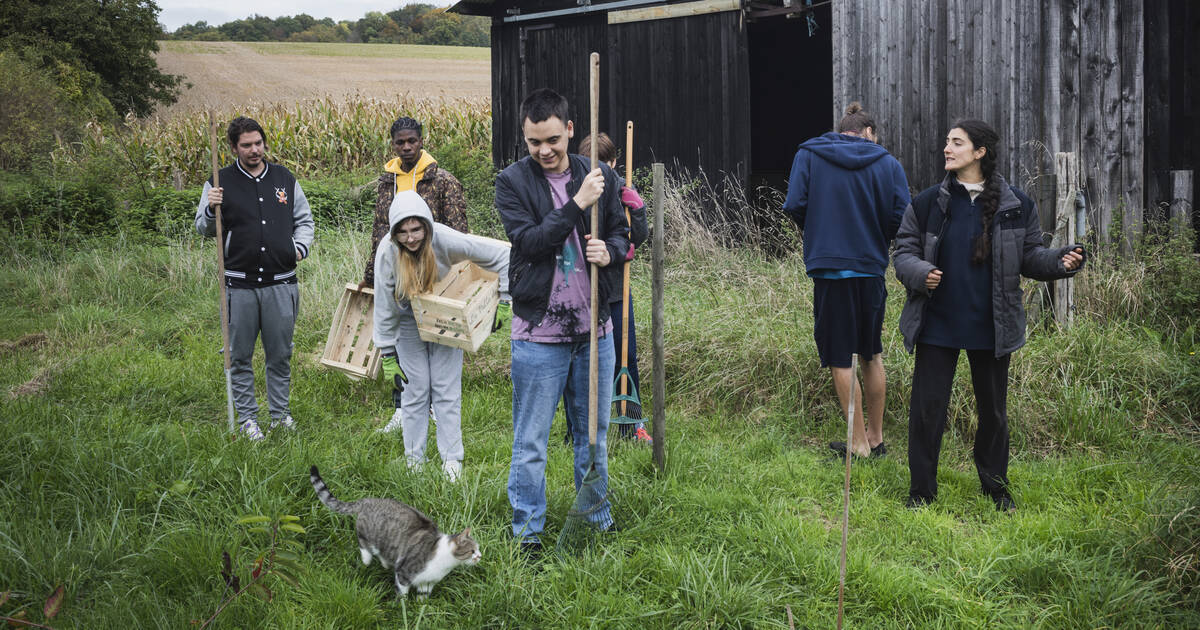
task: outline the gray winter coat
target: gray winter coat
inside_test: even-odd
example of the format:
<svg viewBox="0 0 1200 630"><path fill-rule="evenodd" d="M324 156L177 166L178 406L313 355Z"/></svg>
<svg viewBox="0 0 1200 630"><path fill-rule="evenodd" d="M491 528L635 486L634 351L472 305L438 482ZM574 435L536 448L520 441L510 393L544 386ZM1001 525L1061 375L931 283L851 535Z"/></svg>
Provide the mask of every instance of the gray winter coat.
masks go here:
<svg viewBox="0 0 1200 630"><path fill-rule="evenodd" d="M994 355L1002 358L1025 344L1026 316L1023 306L1020 276L1046 281L1070 277L1082 269L1083 265L1071 271L1064 269L1061 259L1067 252L1082 245L1074 244L1056 249L1044 248L1036 205L1023 192L1001 180L1001 195L992 228L992 301L995 336ZM901 314L899 325L907 351L912 352L922 329L925 312L931 293L925 286L926 276L935 268L944 227L953 174L948 174L941 184L924 190L906 208L897 237L893 261L897 277L907 290L907 299Z"/></svg>

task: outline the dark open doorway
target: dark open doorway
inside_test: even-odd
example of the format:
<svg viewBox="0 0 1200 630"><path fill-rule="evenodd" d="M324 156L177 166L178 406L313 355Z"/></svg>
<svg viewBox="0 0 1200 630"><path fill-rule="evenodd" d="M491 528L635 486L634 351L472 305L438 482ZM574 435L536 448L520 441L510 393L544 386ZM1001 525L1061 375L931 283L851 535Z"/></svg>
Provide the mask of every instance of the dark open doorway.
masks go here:
<svg viewBox="0 0 1200 630"><path fill-rule="evenodd" d="M750 100L751 132L751 186L766 185L782 190L786 189L786 180L797 146L805 140L830 130L833 97L832 54L832 7L827 3L812 10L815 26L810 36L810 23L804 12L754 19L747 24L748 53L751 91Z"/></svg>

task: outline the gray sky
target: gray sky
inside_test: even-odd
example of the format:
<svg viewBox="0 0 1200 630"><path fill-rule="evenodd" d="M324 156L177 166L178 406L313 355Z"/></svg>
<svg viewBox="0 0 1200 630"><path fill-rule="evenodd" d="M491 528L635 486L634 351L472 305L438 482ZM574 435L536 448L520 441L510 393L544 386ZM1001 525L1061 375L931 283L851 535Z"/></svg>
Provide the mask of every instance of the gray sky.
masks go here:
<svg viewBox="0 0 1200 630"><path fill-rule="evenodd" d="M246 18L256 14L272 17L305 13L318 19L329 17L336 21L358 19L370 11L388 12L410 3L406 0L260 0L253 2L242 0L156 0L161 10L158 18L171 32L185 24L203 20L212 25L219 25L226 22ZM453 3L449 0L420 0L427 4L447 6Z"/></svg>

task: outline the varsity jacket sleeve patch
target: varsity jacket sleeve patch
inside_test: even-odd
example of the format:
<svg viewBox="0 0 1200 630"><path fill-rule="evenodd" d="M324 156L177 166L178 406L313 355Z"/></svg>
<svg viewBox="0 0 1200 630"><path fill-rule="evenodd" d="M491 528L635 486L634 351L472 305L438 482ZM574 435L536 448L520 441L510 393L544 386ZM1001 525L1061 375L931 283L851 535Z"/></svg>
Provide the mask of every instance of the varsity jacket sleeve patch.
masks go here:
<svg viewBox="0 0 1200 630"><path fill-rule="evenodd" d="M299 254L298 260L307 258L314 238L314 223L311 209L298 180L294 185L293 224L293 233L292 237Z"/></svg>

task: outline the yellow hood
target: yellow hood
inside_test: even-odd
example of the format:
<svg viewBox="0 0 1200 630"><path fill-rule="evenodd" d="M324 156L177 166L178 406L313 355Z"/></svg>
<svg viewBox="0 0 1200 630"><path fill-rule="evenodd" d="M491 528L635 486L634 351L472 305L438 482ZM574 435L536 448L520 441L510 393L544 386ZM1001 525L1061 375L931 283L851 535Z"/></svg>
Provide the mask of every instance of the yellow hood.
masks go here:
<svg viewBox="0 0 1200 630"><path fill-rule="evenodd" d="M395 180L397 193L407 190L415 190L416 183L422 179L427 168L432 165L436 164L436 160L426 151L422 149L420 156L417 163L412 170L407 172L402 169L402 160L398 157L389 160L385 165L385 171L396 174Z"/></svg>

